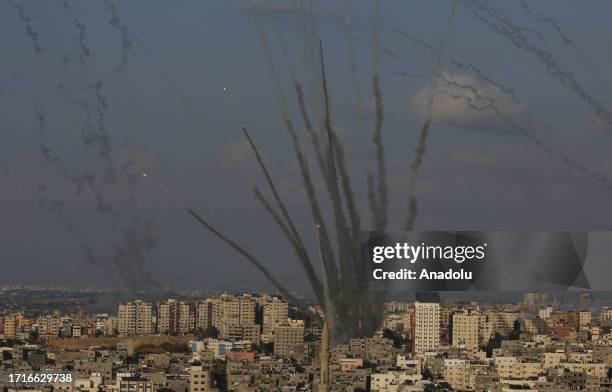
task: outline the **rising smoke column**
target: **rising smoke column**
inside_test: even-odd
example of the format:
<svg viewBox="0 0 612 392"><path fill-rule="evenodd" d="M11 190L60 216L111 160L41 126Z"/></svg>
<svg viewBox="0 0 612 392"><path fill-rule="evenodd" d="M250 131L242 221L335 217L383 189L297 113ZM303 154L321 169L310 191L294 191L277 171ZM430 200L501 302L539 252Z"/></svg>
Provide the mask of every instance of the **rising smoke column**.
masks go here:
<svg viewBox="0 0 612 392"><path fill-rule="evenodd" d="M379 302L371 302L376 295L371 295L361 281L354 279L361 273L354 268L360 268L360 218L355 203L342 145L333 127L331 116L331 109L321 42L319 45L320 67L316 79L320 80L320 87L313 86L321 91L324 135L319 135L318 127L314 125L306 108L303 91L300 83L296 81L294 87L306 129L311 138L325 187L330 198L333 215L333 224L336 230L336 248L332 246L313 183L306 156L303 151L299 137L288 114L287 102L283 94L282 84L276 70L270 46L263 29L255 19L277 100L281 110L282 121L291 138L295 155L313 218L313 222L323 268L323 277L324 289L315 294L318 298L325 297L321 303L331 324L338 327L334 330L338 337L348 337L371 332L378 326L378 319L380 315ZM304 259L296 230L292 229L292 222L278 193L269 173L248 132L244 130L258 161L277 205L268 200L258 188L254 190L255 196L275 222L300 260ZM278 283L261 264L236 243L226 237L190 209L189 212L210 231L256 265L277 288ZM317 277L306 271L312 286L317 288ZM339 262L334 261L336 251ZM314 31L314 27L309 27L308 32Z"/></svg>

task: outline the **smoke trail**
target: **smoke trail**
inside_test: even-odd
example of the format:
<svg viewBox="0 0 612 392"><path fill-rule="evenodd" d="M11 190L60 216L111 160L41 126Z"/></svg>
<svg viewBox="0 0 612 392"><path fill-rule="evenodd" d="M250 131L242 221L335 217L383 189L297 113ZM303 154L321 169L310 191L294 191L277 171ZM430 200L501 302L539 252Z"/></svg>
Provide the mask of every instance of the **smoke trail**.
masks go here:
<svg viewBox="0 0 612 392"><path fill-rule="evenodd" d="M89 48L86 43L86 26L81 23L75 18L73 21L75 26L77 29L79 34L78 36L80 52L79 53L79 59L81 67L85 67L91 53Z"/></svg>
<svg viewBox="0 0 612 392"><path fill-rule="evenodd" d="M299 243L293 236L289 227L285 223L281 217L274 209L271 204L256 187L254 190L254 194L257 200L261 202L265 209L279 227L281 231L291 245L299 260L303 260L304 256L306 252L302 244ZM312 287L318 303L325 303L326 295L316 274L313 268L310 273L307 271L307 275Z"/></svg>
<svg viewBox="0 0 612 392"><path fill-rule="evenodd" d="M338 242L338 249L342 276L344 283L345 292L350 293L353 287L353 277L350 273L355 271L351 268L350 263L353 259L350 255L352 250L350 238L347 234L351 232L348 226L343 209L342 201L339 184L338 173L340 166L338 162L336 153L338 145L334 136L335 135L331 123L330 108L326 77L322 43L320 43L321 72L324 103L324 108L325 118L324 122L328 140L327 153L327 176L331 191L330 195L334 212L334 217ZM348 205L348 196L352 197L352 193L346 192L345 197ZM354 218L349 210L350 219Z"/></svg>
<svg viewBox="0 0 612 392"><path fill-rule="evenodd" d="M19 16L26 29L26 33L32 42L34 51L36 54L40 54L43 50L41 45L40 45L38 33L34 30L31 22L32 18L21 4L19 4L14 0L8 0L9 4L18 11Z"/></svg>
<svg viewBox="0 0 612 392"><path fill-rule="evenodd" d="M610 85L606 76L602 75L601 69L593 62L592 58L584 48L572 40L565 32L558 21L554 18L535 13L529 7L526 1L522 0L518 0L521 7L526 13L534 18L538 22L551 25L564 44L565 44L577 50L580 54L581 58L591 73L596 74L610 89Z"/></svg>
<svg viewBox="0 0 612 392"><path fill-rule="evenodd" d="M363 110L364 104L363 96L361 86L359 82L358 71L358 64L356 58L355 41L353 33L353 26L351 4L351 0L345 0L345 21L344 26L345 26L348 51L351 73L351 80L359 111Z"/></svg>
<svg viewBox="0 0 612 392"><path fill-rule="evenodd" d="M313 127L312 122L308 113L306 109L305 104L303 90L300 83L296 81L295 85L295 89L300 110L305 127L311 138L319 168L322 173L325 173L327 170L323 155L322 148L319 138L319 136Z"/></svg>
<svg viewBox="0 0 612 392"><path fill-rule="evenodd" d="M266 33L255 12L256 5L254 3L252 12L254 23L258 32L259 36L265 56L268 72L273 84L276 99L280 108L283 121L285 124L290 123L287 101L283 93L283 87L274 62L274 57Z"/></svg>
<svg viewBox="0 0 612 392"><path fill-rule="evenodd" d="M131 38L130 42L133 42L137 47L141 49L157 69L161 76L172 89L174 89L180 100L190 113L193 116L197 118L198 111L195 106L178 83L164 67L150 48L145 44L143 40L139 38L133 30L128 29L127 25L123 22L121 23L125 26L126 32Z"/></svg>
<svg viewBox="0 0 612 392"><path fill-rule="evenodd" d="M202 225L208 230L243 256L254 266L288 299L293 303L300 304L301 302L290 293L273 275L265 266L250 253L244 249L234 241L230 239L210 224L192 209L188 207L187 211Z"/></svg>
<svg viewBox="0 0 612 392"><path fill-rule="evenodd" d="M298 137L293 127L293 123L289 117L286 100L283 91L282 85L275 66L271 49L264 30L254 13L254 21L259 35L266 59L268 69L274 88L276 98L281 110L281 116L293 143L293 147L298 163L308 199L310 204L313 217L318 224L323 224L323 217L320 210L312 182L306 168ZM331 271L335 271L336 268L332 249L326 237L323 242L327 256L328 263L327 268ZM329 280L328 285L335 288L337 284L337 272L328 274ZM313 286L313 290L317 290L316 284L316 280L310 280ZM260 162L260 166L262 166L261 158L257 158ZM245 129L243 130L248 139L248 135ZM313 268L309 265L307 271ZM272 180L268 180L269 186ZM320 285L318 288L320 295ZM265 176L269 179L269 175ZM255 145L251 143L252 147ZM296 229L294 236L297 232Z"/></svg>
<svg viewBox="0 0 612 392"><path fill-rule="evenodd" d="M103 85L102 81L98 80L89 87L95 90L96 106L95 106L97 117L97 133L89 135L89 142L93 144L97 144L98 152L99 156L104 160L106 166L105 168L106 180L111 183L117 183L117 171L115 163L112 157L112 140L106 129L106 122L107 100L103 92Z"/></svg>
<svg viewBox="0 0 612 392"><path fill-rule="evenodd" d="M425 119L421 130L418 144L415 152L415 156L410 168L409 191L411 200L410 204L409 213L405 226L406 231L412 230L418 213L418 204L414 198L414 189L419 172L426 152L428 136L433 114L434 106L434 94L437 87L437 79L435 79L429 87L428 99L427 99ZM443 53L451 33L451 27L456 15L458 0L453 0L450 14L446 20L445 29L439 44L437 51L436 62L434 66L434 74L436 74L440 68L443 60Z"/></svg>
<svg viewBox="0 0 612 392"><path fill-rule="evenodd" d="M257 148L245 127L243 131L255 155L257 161L264 175L275 200L279 207L293 239L296 246L296 252L301 263L311 283L313 290L317 296L321 296L321 286L303 243L298 231L277 189Z"/></svg>
<svg viewBox="0 0 612 392"><path fill-rule="evenodd" d="M90 190L95 199L98 211L104 213L110 213L114 218L118 218L118 214L110 202L106 201L102 193L95 183L95 176L87 174L78 175L70 174L68 170L65 166L60 156L48 145L47 126L47 122L46 115L41 105L37 103L35 110L35 116L38 123L39 148L44 159L45 163L56 168L60 175L75 187L75 195L78 196L86 189Z"/></svg>
<svg viewBox="0 0 612 392"><path fill-rule="evenodd" d="M472 63L470 63L467 65L457 60L453 59L451 62L458 67L466 70L474 72L479 78L491 85L499 89L511 98L516 104L520 104L520 102L516 96L513 89L507 87L493 80L487 76L478 68Z"/></svg>
<svg viewBox="0 0 612 392"><path fill-rule="evenodd" d="M522 0L517 0L523 10L529 15L539 22L544 23L550 24L554 28L565 44L579 48L565 33L561 27L557 20L551 17L544 16L534 13L528 5L526 1Z"/></svg>
<svg viewBox="0 0 612 392"><path fill-rule="evenodd" d="M381 62L380 28L381 24L380 15L380 0L375 0L375 7L373 33L374 37L373 58L373 77L372 82L375 101L375 109L376 117L374 133L372 140L376 150L377 174L377 196L374 191L375 181L369 173L367 183L368 189L368 197L370 200L370 207L373 218L373 230L384 231L387 223L388 191L387 193L385 162L384 161L384 146L382 142L382 131L384 123L384 109L379 75Z"/></svg>
<svg viewBox="0 0 612 392"><path fill-rule="evenodd" d="M375 100L376 116L375 131L372 140L376 149L376 157L378 172L378 177L377 181L378 185L377 194L378 200L371 205L376 206L376 210L372 210L375 215L374 230L384 231L387 224L388 204L389 200L386 177L386 167L384 157L384 146L382 140L382 131L384 123L384 109L382 93L378 76L376 74L373 78L373 88ZM372 187L374 186L372 181Z"/></svg>
<svg viewBox="0 0 612 392"><path fill-rule="evenodd" d="M319 68L317 46L318 40L315 28L314 16L312 12L307 10L304 4L304 0L300 0L296 2L296 13L301 16L299 20L298 38L302 47L302 63L305 75L308 81L303 87L307 87L311 89L311 95L305 94L309 97L313 121L318 124L322 122L322 114L320 108L320 97L321 92L320 88L321 84Z"/></svg>
<svg viewBox="0 0 612 392"><path fill-rule="evenodd" d="M86 26L82 23L75 17L73 17L73 23L78 32L79 54L79 61L82 68L85 68L91 52L88 46L86 41L87 35L87 31ZM65 10L71 13L72 9L70 5L67 1L63 0L62 3Z"/></svg>
<svg viewBox="0 0 612 392"><path fill-rule="evenodd" d="M111 273L118 273L128 288L143 287L161 287L145 269L146 253L152 250L156 245L153 229L153 222L141 216L136 208L133 189L136 179L128 174L125 166L124 168L128 182L130 200L135 210L135 216L129 225L121 233L110 254L104 256L96 254L95 249L76 225L70 221L64 213L66 202L59 200L49 200L44 198L43 193L45 186L39 186L35 191L40 204L48 208L59 216L61 224L79 243L87 260L93 264L104 263ZM104 162L108 182L116 182L116 166L112 157L111 138L107 131L105 122L108 104L103 92L103 86L100 80L88 87L94 91L96 103L93 109L88 101L76 99L73 92L66 83L59 83L59 90L63 92L67 103L78 107L85 115L84 123L80 129L85 145L94 149ZM79 196L86 190L90 191L100 214L112 217L113 230L119 230L120 217L113 204L106 196L96 181L96 176L92 174L71 174L61 158L48 144L46 115L38 102L34 110L38 126L39 142L41 154L46 164L54 167L65 180L75 187L75 196ZM73 22L79 31L79 43L81 50L81 64L83 67L90 52L86 44L86 27L75 18ZM65 2L64 7L70 11L70 5ZM93 121L95 115L97 119L97 126ZM72 60L69 58L63 58L64 62Z"/></svg>
<svg viewBox="0 0 612 392"><path fill-rule="evenodd" d="M256 199L263 205L265 209L279 227L281 231L286 238L292 245L296 250L298 246L299 247L292 233L287 225L278 213L274 209L274 208L257 187L253 187L253 192ZM298 254L298 258L302 256Z"/></svg>
<svg viewBox="0 0 612 392"><path fill-rule="evenodd" d="M294 63L290 54L284 38L284 34L281 32L281 28L278 22L277 18L273 18L273 22L272 25L274 29L276 36L278 39L282 54L286 61L290 76L293 81L297 81L297 75ZM266 5L271 8L271 4L270 0L266 0Z"/></svg>
<svg viewBox="0 0 612 392"><path fill-rule="evenodd" d="M134 194L135 176L128 173L129 162L122 166L122 170L126 176L128 183L128 195L135 215L127 227L122 231L119 239L112 248L112 252L105 256L97 256L97 260L104 260L112 273L117 275L125 286L131 290L146 288L156 290L161 289L161 284L151 277L150 273L145 269L146 255L156 247L156 242L153 229L153 222L139 213L135 200ZM107 105L107 100L102 91L102 83L98 81L90 86L95 92L96 104L96 113L98 117L98 127L94 125L92 120L93 116L89 102L76 99L71 89L65 84L60 84L60 90L63 91L67 102L72 105L77 105L85 115L85 120L81 130L82 136L86 146L96 148L98 155L104 163L108 181L109 174L113 173L113 182L117 182L115 162L112 158L111 140L106 130L105 122ZM69 175L65 169L58 162L57 167L62 175L77 186L77 196L85 188L89 189L101 214L110 216L115 230L119 229L121 219L118 212L96 183L94 175L83 175L79 176ZM72 225L71 231L78 231L76 225Z"/></svg>
<svg viewBox="0 0 612 392"><path fill-rule="evenodd" d="M325 277L326 287L331 290L331 294L334 299L340 297L342 293L339 291L338 274L335 258L335 254L332 246L324 218L320 208L307 162L299 146L299 141L294 131L292 137L293 144L307 198L309 202L314 225L318 228L320 246L320 250L322 254L322 259L325 269Z"/></svg>
<svg viewBox="0 0 612 392"><path fill-rule="evenodd" d="M118 72L121 72L127 66L128 60L128 55L131 51L133 47L132 43L129 38L129 33L127 25L123 21L120 17L117 10L116 5L110 0L104 0L111 15L111 19L109 24L115 28L120 32L122 41L122 46L121 63L114 69Z"/></svg>
<svg viewBox="0 0 612 392"><path fill-rule="evenodd" d="M381 55L380 30L382 25L381 21L380 8L380 0L375 0L375 5L373 27L373 73L377 78L380 73Z"/></svg>
<svg viewBox="0 0 612 392"><path fill-rule="evenodd" d="M445 90L438 90L437 92L445 95L455 100L463 100L472 110L481 111L491 111L503 120L520 135L534 144L539 149L545 153L562 159L567 166L600 183L608 189L612 189L612 182L609 178L586 167L583 163L561 151L547 145L531 131L518 123L507 115L501 112L495 101L491 102L487 102L484 106L478 106L477 102L483 98L476 94L474 98L461 94L455 94ZM462 89L467 87L447 79L440 75L440 80L450 87Z"/></svg>
<svg viewBox="0 0 612 392"><path fill-rule="evenodd" d="M394 75L402 77L417 78L423 77L422 76L421 74L411 74L407 72L403 71L399 71L392 68L383 63L382 68Z"/></svg>
<svg viewBox="0 0 612 392"><path fill-rule="evenodd" d="M344 153L342 145L336 133L333 129L331 122L330 109L330 103L326 77L322 43L320 40L320 51L323 97L324 95L325 127L330 142L329 149L331 162L336 164L340 177L343 194L346 201L348 214L351 224L351 229L354 237L359 243L360 223L360 218L356 206L348 172L345 161ZM328 169L331 167L328 164Z"/></svg>
<svg viewBox="0 0 612 392"><path fill-rule="evenodd" d="M145 268L146 260L146 254L154 249L157 245L155 238L152 221L138 216L136 216L128 228L124 230L122 240L113 250L111 257L113 263L116 271L119 271L127 286L131 289L135 288L160 290L162 287L160 283L155 280Z"/></svg>
<svg viewBox="0 0 612 392"><path fill-rule="evenodd" d="M516 47L530 53L538 59L546 66L546 70L550 75L572 91L596 112L597 116L611 126L610 130L612 130L612 116L597 99L587 93L574 77L571 71L563 69L555 60L553 55L544 49L531 43L518 27L501 11L497 9L492 5L486 2L481 2L474 0L461 0L462 4L477 18ZM485 13L488 17L483 16Z"/></svg>
<svg viewBox="0 0 612 392"><path fill-rule="evenodd" d="M39 205L47 209L51 212L57 215L61 225L66 231L74 237L78 244L86 261L95 266L101 264L101 259L97 254L93 246L82 232L78 230L76 226L66 218L64 211L65 204L62 200L56 199L50 200L42 194L47 190L46 185L40 184L35 188L35 197Z"/></svg>
<svg viewBox="0 0 612 392"><path fill-rule="evenodd" d="M336 207L333 202L334 198L334 192L337 192L337 185L330 182L328 165L325 161L324 152L323 154L321 142L317 133L314 129L307 110L306 109L302 89L300 83L296 83L295 88L298 102L306 130L310 134L320 171L324 178L328 195L332 201L332 206ZM316 210L319 209L318 205L305 160L301 157L297 159L303 167L302 174L303 178L308 179L308 184L304 184L310 194L311 205L316 206ZM320 242L327 247L327 231L322 217L313 216L315 223L321 225L316 234L320 237ZM337 276L328 270L326 276ZM322 252L324 257L329 252L324 249ZM294 146L297 142L297 136L295 136ZM327 258L333 258L333 254ZM329 263L335 266L335 262Z"/></svg>
<svg viewBox="0 0 612 392"><path fill-rule="evenodd" d="M400 35L406 38L413 43L431 52L436 52L436 50L432 45L428 43L418 39L404 31L396 27L386 27L388 30L392 32Z"/></svg>
<svg viewBox="0 0 612 392"><path fill-rule="evenodd" d="M91 188L93 182L93 176L88 175L76 176L68 174L59 155L58 156L48 144L47 127L47 121L45 113L41 105L37 103L35 107L35 116L38 123L39 147L44 160L47 165L56 167L61 176L71 183L76 187L76 196L79 196L86 186ZM83 233L67 218L64 212L65 202L59 199L50 199L43 195L47 188L46 185L40 184L35 188L35 196L39 205L46 208L51 212L57 215L62 227L75 238L81 249L86 260L93 265L99 265L102 259L96 253L94 248Z"/></svg>

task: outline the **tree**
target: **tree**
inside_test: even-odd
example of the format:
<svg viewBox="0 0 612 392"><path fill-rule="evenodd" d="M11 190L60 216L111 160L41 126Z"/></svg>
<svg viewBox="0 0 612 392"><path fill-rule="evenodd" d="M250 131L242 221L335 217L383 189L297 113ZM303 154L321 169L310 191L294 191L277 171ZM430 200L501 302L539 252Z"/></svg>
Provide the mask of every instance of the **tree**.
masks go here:
<svg viewBox="0 0 612 392"><path fill-rule="evenodd" d="M432 380L433 380L434 377L433 374L429 368L427 368L423 371L422 375L423 379Z"/></svg>

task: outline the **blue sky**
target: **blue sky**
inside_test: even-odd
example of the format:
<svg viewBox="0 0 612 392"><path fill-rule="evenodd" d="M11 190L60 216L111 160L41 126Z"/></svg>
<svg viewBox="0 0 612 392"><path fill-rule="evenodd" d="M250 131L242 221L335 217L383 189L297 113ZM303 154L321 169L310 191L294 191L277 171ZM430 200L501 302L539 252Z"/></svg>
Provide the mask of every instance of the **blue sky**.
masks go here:
<svg viewBox="0 0 612 392"><path fill-rule="evenodd" d="M127 63L121 70L123 41L120 29L110 24L111 13L105 1L78 2L14 0L26 12L42 52L37 54L18 9L6 1L0 4L0 112L3 138L0 144L0 237L1 283L36 283L109 286L121 281L122 267L87 264L80 244L53 211L37 204L35 188L45 184L48 199L63 199L65 216L101 255L112 254L135 215L153 222L156 246L135 273L145 270L164 286L267 289L270 285L237 255L190 219L182 205L192 206L261 257L276 273L299 290L307 289L300 268L277 230L252 195L252 186L265 187L264 179L240 130L244 126L251 131L312 251L315 239L308 236L312 223L288 135L281 120L281 108L268 63L273 62L288 108L306 147L308 143L292 87L294 75L304 86L311 116L321 125L322 104L315 73L318 39L323 42L335 127L346 148L349 169L363 218L367 222L366 176L374 167L372 74L380 73L385 112L384 136L391 201L391 229L399 229L407 212L408 195L407 180L424 114L433 69L448 80L477 87L483 95L501 102L501 113L530 131L549 150L545 151L492 112L479 113L443 94L436 98L427 150L415 191L421 205L417 229L609 229L609 190L601 179L612 175L611 126L597 117L594 103L612 112L610 2L529 1L530 15L518 2L492 2L525 36L575 79L590 101L552 75L541 58L512 44L468 10L471 2L459 2L444 50L436 54L405 38L397 29L438 48L453 5L450 1L428 2L385 1L380 4L380 27L376 29L374 2L316 1L256 1L189 1L171 4L159 1L117 2L116 9L128 31ZM58 87L61 82L93 109L98 102L92 84L100 80L106 102L105 127L111 139L110 156L118 167L129 161L132 176L146 170L152 181L138 180L133 188L138 210L132 205L125 177L116 184L99 183L105 197L115 205L119 219L97 211L92 192L75 195L73 185L42 159L35 110L41 106L47 118L46 140L71 174L94 174L103 179L104 161L81 140L82 111ZM91 52L84 66L79 65L80 42L75 20L86 28L82 42ZM267 58L258 24L267 38L273 57ZM473 64L481 75L452 63ZM586 171L565 163L562 155L578 163ZM378 68L375 41L380 36ZM314 31L304 29L304 21L314 27ZM510 100L510 88L519 102ZM435 70L437 55L442 64Z"/></svg>

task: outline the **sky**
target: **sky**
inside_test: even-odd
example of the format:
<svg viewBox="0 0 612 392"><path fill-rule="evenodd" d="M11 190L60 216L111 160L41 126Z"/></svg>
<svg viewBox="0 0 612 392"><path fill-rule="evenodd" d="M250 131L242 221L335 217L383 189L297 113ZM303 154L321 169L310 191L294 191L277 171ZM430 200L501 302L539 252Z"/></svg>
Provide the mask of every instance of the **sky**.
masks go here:
<svg viewBox="0 0 612 392"><path fill-rule="evenodd" d="M253 194L254 186L270 197L265 178L241 129L248 128L309 250L316 259L314 227L283 113L291 117L305 150L326 219L331 219L329 203L293 86L297 80L304 88L306 106L318 130L324 126L319 44L323 49L333 126L342 143L364 231L371 228L367 194L367 175L376 172L374 74L379 76L384 112L382 133L389 193L389 230L402 230L412 194L419 202L416 230L610 230L612 99L610 1L591 1L586 5L568 1L515 2L461 1L381 1L362 1L186 1L170 5L163 1L97 2L12 0L0 2L0 135L0 283L116 287L201 287L219 290L271 290L271 284L240 255L209 232L186 212L190 207L254 254L294 291L308 292L308 281L285 238ZM431 120L420 167L413 169L424 121ZM585 266L599 285L605 285L607 271Z"/></svg>

